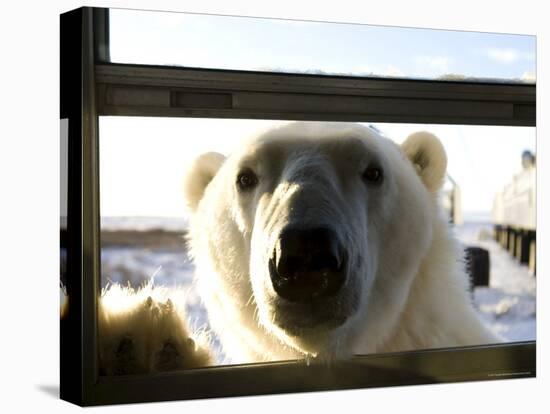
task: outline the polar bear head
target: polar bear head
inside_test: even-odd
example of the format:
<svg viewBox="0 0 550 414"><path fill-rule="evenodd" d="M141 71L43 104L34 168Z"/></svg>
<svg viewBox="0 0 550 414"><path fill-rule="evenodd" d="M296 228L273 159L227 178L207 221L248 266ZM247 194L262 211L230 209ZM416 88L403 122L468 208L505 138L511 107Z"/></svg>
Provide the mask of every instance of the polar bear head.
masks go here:
<svg viewBox="0 0 550 414"><path fill-rule="evenodd" d="M185 180L185 194L191 213L190 243L197 269L198 282L215 329L224 331L231 340L265 355L289 355L276 351L278 347L304 354L331 356L352 351L354 338L367 332L374 341L381 341L388 335L399 316L413 280L432 240L434 217L437 213L436 194L442 183L446 168L446 157L442 145L435 136L425 132L413 134L400 146L378 134L374 130L356 124L297 122L273 129L249 141L227 158L217 153L206 153L194 162Z"/></svg>

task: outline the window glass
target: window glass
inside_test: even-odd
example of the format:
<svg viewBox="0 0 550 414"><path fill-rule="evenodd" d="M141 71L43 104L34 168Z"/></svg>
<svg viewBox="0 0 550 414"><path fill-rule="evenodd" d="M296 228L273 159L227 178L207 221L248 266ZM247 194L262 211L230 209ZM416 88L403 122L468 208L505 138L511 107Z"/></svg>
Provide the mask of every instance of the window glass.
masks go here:
<svg viewBox="0 0 550 414"><path fill-rule="evenodd" d="M110 9L110 53L112 62L125 63L255 71L440 80L459 80L494 82L535 82L536 36L381 26L211 15Z"/></svg>

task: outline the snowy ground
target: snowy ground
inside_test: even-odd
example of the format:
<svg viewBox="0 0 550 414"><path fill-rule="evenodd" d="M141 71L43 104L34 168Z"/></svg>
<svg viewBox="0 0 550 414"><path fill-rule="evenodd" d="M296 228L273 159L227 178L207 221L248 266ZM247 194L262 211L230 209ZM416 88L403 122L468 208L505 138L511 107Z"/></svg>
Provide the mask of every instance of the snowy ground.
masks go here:
<svg viewBox="0 0 550 414"><path fill-rule="evenodd" d="M490 278L489 287L477 287L474 292L474 304L486 322L498 333L509 341L536 340L536 278L531 274L526 266L522 266L515 260L491 238L492 232L491 225L486 223L467 223L454 229L456 235L466 246L477 246L488 250L490 259Z"/></svg>
<svg viewBox="0 0 550 414"><path fill-rule="evenodd" d="M536 280L525 266L521 266L491 239L491 226L485 223L468 223L455 229L455 234L465 245L482 247L490 251L490 287L477 287L474 292L474 304L486 322L498 333L510 342L528 340L534 340L536 335L535 323L536 319ZM140 247L135 245L129 246L111 246L102 248L102 287L114 282L131 285L137 287L146 282L154 275L154 284L167 286L182 285L188 289L188 298L186 306L191 326L195 329L208 327L207 315L194 288L193 279L193 266L186 253L182 239L182 248L156 246ZM102 221L103 228L123 230L134 229L146 230L160 227L172 231L185 229L185 223L181 220L176 222L164 219L140 220L137 224L131 219ZM225 362L218 341L213 338L219 362Z"/></svg>

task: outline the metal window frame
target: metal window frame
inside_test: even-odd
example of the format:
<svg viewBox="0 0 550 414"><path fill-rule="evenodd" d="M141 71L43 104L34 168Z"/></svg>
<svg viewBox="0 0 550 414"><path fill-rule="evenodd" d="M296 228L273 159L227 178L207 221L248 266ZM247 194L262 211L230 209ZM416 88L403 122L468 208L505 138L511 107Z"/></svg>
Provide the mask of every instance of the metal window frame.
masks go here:
<svg viewBox="0 0 550 414"><path fill-rule="evenodd" d="M61 15L61 118L69 118L69 178L67 291L69 296L69 316L61 322L61 398L79 405L89 405L337 389L527 377L536 376L536 341L471 347L359 356L350 361L335 363L329 367L295 361L233 366L223 366L144 376L104 377L98 375L97 300L100 290L99 198L99 155L98 118L103 115L134 116L205 117L360 121L535 126L535 86L305 75L147 66L109 63L108 9L84 7Z"/></svg>
<svg viewBox="0 0 550 414"><path fill-rule="evenodd" d="M535 86L519 84L492 84L413 80L360 78L202 69L162 67L126 64L100 64L95 67L98 91L98 115L238 118L385 122L535 126Z"/></svg>

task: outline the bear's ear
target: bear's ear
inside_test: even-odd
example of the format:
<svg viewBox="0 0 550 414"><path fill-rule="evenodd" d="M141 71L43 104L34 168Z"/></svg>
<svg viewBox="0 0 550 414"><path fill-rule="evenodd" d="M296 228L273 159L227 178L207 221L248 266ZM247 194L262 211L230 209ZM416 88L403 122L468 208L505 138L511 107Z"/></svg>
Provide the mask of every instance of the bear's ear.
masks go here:
<svg viewBox="0 0 550 414"><path fill-rule="evenodd" d="M447 158L444 147L436 136L427 132L418 132L410 135L401 146L405 154L412 163L421 179L429 191L433 192L438 191L443 183L447 165Z"/></svg>
<svg viewBox="0 0 550 414"><path fill-rule="evenodd" d="M216 152L210 152L201 155L193 161L186 174L184 180L183 188L184 194L187 204L191 211L195 211L204 194L206 188L217 172L225 160L225 156Z"/></svg>

